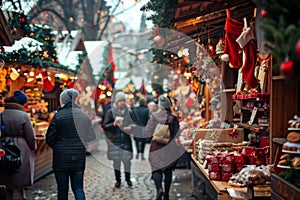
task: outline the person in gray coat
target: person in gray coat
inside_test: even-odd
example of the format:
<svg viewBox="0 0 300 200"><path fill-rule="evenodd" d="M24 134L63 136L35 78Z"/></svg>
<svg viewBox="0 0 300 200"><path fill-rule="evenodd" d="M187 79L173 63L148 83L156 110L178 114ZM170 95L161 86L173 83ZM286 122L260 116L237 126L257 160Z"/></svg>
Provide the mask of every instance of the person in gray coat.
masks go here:
<svg viewBox="0 0 300 200"><path fill-rule="evenodd" d="M85 200L85 195L83 185L84 173L86 161L86 143L95 139L95 133L90 118L74 103L79 94L77 90L71 89L66 89L60 95L61 109L56 113L51 121L46 134L46 142L53 150L53 162L52 166L54 170L55 177L57 185L58 193L57 200L68 200L69 182L69 178L71 181L71 187L76 200Z"/></svg>
<svg viewBox="0 0 300 200"><path fill-rule="evenodd" d="M24 189L24 187L29 186L33 184L34 176L34 151L36 148L36 144L34 130L32 124L28 115L24 109L24 104L26 104L28 99L26 95L21 90L16 90L11 97L5 99L4 111L2 113L3 124L5 125L6 129L5 128L6 140L12 138L16 146L20 149L21 153L21 166L14 174L2 173L0 169L0 185L6 185L6 195L8 200L21 200L26 199ZM0 141L0 147L3 145Z"/></svg>

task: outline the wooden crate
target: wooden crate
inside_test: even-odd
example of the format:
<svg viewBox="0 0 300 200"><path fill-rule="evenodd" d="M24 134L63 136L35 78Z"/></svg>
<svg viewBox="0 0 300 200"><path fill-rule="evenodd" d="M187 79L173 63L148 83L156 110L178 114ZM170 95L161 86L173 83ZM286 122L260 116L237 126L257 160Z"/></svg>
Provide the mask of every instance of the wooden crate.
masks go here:
<svg viewBox="0 0 300 200"><path fill-rule="evenodd" d="M236 137L231 137L229 133L234 129L230 128L227 128L229 129L198 129L195 131L195 135L194 140L196 142L200 139L212 140L215 142L226 142L239 143L243 141L244 139L244 129L242 128L237 128L238 134ZM214 137L211 137L211 135L214 131Z"/></svg>
<svg viewBox="0 0 300 200"><path fill-rule="evenodd" d="M229 129L197 129L195 132L193 143L193 153L195 156L197 142L199 139L212 140L216 143L219 142L224 142L239 143L244 141L244 129L242 128L237 128L238 134L236 137L231 137L229 133L234 129L230 128L227 128ZM212 138L212 133L215 137Z"/></svg>
<svg viewBox="0 0 300 200"><path fill-rule="evenodd" d="M298 188L288 182L279 176L275 174L272 174L271 177L271 184L272 194L271 199L277 200L278 199L292 200L299 199L300 195L300 188Z"/></svg>

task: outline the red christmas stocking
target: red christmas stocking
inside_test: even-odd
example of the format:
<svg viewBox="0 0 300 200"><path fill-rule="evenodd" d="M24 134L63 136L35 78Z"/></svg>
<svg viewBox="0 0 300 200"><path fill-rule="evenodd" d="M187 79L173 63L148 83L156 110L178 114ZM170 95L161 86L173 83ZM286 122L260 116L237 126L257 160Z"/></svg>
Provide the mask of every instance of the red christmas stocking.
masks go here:
<svg viewBox="0 0 300 200"><path fill-rule="evenodd" d="M49 92L53 91L54 87L53 86L48 78L47 71L43 71L42 73L41 71L43 83L43 88L48 92Z"/></svg>
<svg viewBox="0 0 300 200"><path fill-rule="evenodd" d="M225 35L225 39L224 54L228 54L229 58L229 66L233 68L240 68L242 65L242 59L240 55L239 56L239 51L241 50L236 40L240 35L242 31L243 27L243 23L240 22L234 19L227 17L225 27L226 34Z"/></svg>
<svg viewBox="0 0 300 200"><path fill-rule="evenodd" d="M238 37L237 42L243 50L245 58L243 64L242 71L243 77L250 88L256 88L258 83L257 79L254 74L255 70L255 65L257 57L256 54L256 49L253 43L253 39L255 39L255 36L252 27L249 27Z"/></svg>

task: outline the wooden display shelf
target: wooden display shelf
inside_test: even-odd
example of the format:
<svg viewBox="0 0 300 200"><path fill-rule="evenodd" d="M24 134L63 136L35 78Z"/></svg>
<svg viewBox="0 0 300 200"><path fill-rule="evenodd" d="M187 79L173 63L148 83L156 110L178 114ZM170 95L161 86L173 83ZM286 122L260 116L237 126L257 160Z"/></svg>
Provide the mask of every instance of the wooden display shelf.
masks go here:
<svg viewBox="0 0 300 200"><path fill-rule="evenodd" d="M252 131L257 133L262 131L262 129L261 131L259 127L255 127L244 123L237 123L237 125L241 127Z"/></svg>
<svg viewBox="0 0 300 200"><path fill-rule="evenodd" d="M252 111L253 109L254 108L250 108L248 107L244 106L243 105L242 110L247 110ZM257 108L259 109L257 110L262 112L266 110L263 108Z"/></svg>
<svg viewBox="0 0 300 200"><path fill-rule="evenodd" d="M300 193L300 188L298 188L285 180L279 176L275 174L272 174L271 177L272 199L276 200L279 199L292 200L299 199Z"/></svg>
<svg viewBox="0 0 300 200"><path fill-rule="evenodd" d="M287 142L287 138L281 138L277 137L279 138L273 138L272 141L277 144L282 145Z"/></svg>

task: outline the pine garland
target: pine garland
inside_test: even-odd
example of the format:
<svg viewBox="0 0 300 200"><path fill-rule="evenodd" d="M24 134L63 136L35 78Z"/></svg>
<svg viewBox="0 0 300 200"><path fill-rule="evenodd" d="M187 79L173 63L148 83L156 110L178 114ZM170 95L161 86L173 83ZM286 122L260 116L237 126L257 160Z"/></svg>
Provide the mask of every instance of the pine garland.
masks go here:
<svg viewBox="0 0 300 200"><path fill-rule="evenodd" d="M267 48L270 50L272 55L276 61L273 66L275 70L279 70L281 63L290 60L294 62L294 67L296 74L300 72L299 68L300 60L296 53L296 44L300 37L300 20L299 16L300 10L300 5L298 0L283 1L281 0L254 0L254 2L266 12L266 16L263 16L262 21L262 27L266 41L268 42Z"/></svg>
<svg viewBox="0 0 300 200"><path fill-rule="evenodd" d="M41 25L29 24L28 18L22 13L17 13L13 12L10 17L9 24L11 31L11 33L15 40L19 40L23 37L29 37L38 41L42 43L44 47L42 51L37 50L33 51L29 51L28 49L24 48L19 49L11 52L0 52L0 58L6 62L16 62L22 64L28 64L34 67L52 67L62 69L76 73L77 73L77 69L73 70L68 67L63 65L58 62L56 47L54 44L55 36L52 32L51 28L45 25Z"/></svg>

